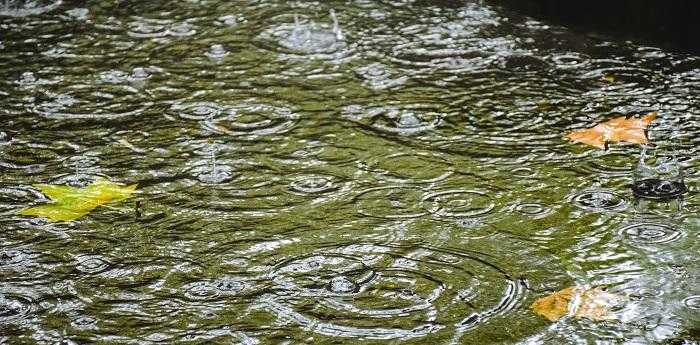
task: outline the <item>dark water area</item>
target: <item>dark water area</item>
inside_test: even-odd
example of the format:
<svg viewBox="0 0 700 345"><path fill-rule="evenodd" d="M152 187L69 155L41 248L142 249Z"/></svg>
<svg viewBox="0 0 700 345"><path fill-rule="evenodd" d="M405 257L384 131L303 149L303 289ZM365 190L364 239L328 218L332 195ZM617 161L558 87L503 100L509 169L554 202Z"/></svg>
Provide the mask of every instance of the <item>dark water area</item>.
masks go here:
<svg viewBox="0 0 700 345"><path fill-rule="evenodd" d="M700 200L697 193L700 174L700 57L687 52L620 38L590 35L489 1L384 0L380 1L74 1L33 0L0 2L0 344L402 344L697 344L700 325ZM131 199L99 207L78 220L61 222L18 215L19 210L49 202L36 183L83 187L101 179L139 186ZM529 308L534 301L570 286L601 287L624 298L610 310L617 320L597 321L569 316L552 323ZM655 147L614 143L605 151L566 141L564 134L622 115L653 112L660 114L648 130ZM645 179L668 179L685 182L682 200L640 200L629 187Z"/></svg>
<svg viewBox="0 0 700 345"><path fill-rule="evenodd" d="M691 52L696 54L700 53L700 42L696 34L700 31L700 2L692 0L664 1L658 0L622 0L610 1L598 0L576 1L540 0L510 1L500 0L503 5L542 19L552 21L583 33L608 35L620 39L629 39L665 47L669 49Z"/></svg>

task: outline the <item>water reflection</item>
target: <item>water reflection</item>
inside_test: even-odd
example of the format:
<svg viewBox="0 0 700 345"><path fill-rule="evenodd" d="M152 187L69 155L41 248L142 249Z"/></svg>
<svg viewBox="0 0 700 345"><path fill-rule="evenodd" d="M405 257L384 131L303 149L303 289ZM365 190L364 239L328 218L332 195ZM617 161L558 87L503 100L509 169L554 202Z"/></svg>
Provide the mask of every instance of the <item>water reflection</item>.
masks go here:
<svg viewBox="0 0 700 345"><path fill-rule="evenodd" d="M629 42L588 36L480 1L359 1L332 4L300 1L218 1L89 3L13 0L0 4L0 85L0 216L0 341L51 344L62 342L237 343L241 344L370 342L479 344L494 341L517 344L672 343L692 332L698 311L697 180L700 174L697 96L699 57ZM14 214L22 208L50 202L32 184L45 183L84 186L99 178L139 184L139 194L117 206L100 208L72 223L51 223ZM619 323L566 319L550 324L527 309L535 299L573 285L601 286L629 298L615 310ZM562 134L613 116L659 110L660 120L649 129L652 142L641 160L637 146L620 144L601 152L563 141Z"/></svg>

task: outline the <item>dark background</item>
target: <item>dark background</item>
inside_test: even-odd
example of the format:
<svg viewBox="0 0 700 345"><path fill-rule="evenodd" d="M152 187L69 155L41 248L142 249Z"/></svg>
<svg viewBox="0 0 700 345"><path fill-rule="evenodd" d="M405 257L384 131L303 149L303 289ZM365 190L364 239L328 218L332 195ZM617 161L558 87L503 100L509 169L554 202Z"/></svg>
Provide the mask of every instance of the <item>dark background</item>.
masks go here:
<svg viewBox="0 0 700 345"><path fill-rule="evenodd" d="M700 0L562 0L496 0L496 2L535 17L567 26L579 31L594 32L643 41L664 47L696 53L700 53Z"/></svg>

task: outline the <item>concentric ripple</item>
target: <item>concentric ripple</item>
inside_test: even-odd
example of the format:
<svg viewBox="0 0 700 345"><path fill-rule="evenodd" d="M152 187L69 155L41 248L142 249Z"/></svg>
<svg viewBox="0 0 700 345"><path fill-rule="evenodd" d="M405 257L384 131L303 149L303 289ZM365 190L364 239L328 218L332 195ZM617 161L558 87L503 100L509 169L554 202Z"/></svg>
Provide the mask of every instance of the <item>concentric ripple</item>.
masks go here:
<svg viewBox="0 0 700 345"><path fill-rule="evenodd" d="M437 155L417 152L409 153L396 153L371 161L365 168L373 172L381 179L396 183L431 183L443 180L450 176L453 172L453 168L451 163L445 159Z"/></svg>
<svg viewBox="0 0 700 345"><path fill-rule="evenodd" d="M338 191L340 187L335 180L337 179L332 176L318 175L309 175L298 178L291 182L289 187L291 192L303 195L322 195Z"/></svg>
<svg viewBox="0 0 700 345"><path fill-rule="evenodd" d="M700 310L700 295L696 295L694 296L690 296L684 299L683 302L686 307L692 309L696 310Z"/></svg>
<svg viewBox="0 0 700 345"><path fill-rule="evenodd" d="M284 133L294 128L299 117L287 107L261 103L254 100L247 100L233 105L222 105L211 102L203 102L184 104L177 104L172 107L182 118L200 121L203 128L214 133L228 135L249 140L253 140L261 136L266 136Z"/></svg>
<svg viewBox="0 0 700 345"><path fill-rule="evenodd" d="M551 208L541 204L537 203L520 203L522 204L517 204L514 208L515 211L521 214L532 217L539 217L547 214L551 212Z"/></svg>
<svg viewBox="0 0 700 345"><path fill-rule="evenodd" d="M19 250L4 249L0 251L0 268L18 265L26 261L30 256L23 251Z"/></svg>
<svg viewBox="0 0 700 345"><path fill-rule="evenodd" d="M368 189L361 192L354 198L358 213L368 216L391 219L406 218L414 218L422 216L426 213L420 206L421 199L423 192L420 188L396 186L387 186Z"/></svg>
<svg viewBox="0 0 700 345"><path fill-rule="evenodd" d="M15 17L25 17L45 13L53 10L57 8L62 4L62 0L44 0L22 1L16 2L7 0L0 6L0 17L4 16Z"/></svg>
<svg viewBox="0 0 700 345"><path fill-rule="evenodd" d="M356 122L367 125L376 130L388 134L411 135L421 134L435 129L440 125L445 114L433 111L428 107L420 105L400 107L378 107L366 109L360 106L353 105L344 108L344 116L349 119Z"/></svg>
<svg viewBox="0 0 700 345"><path fill-rule="evenodd" d="M103 272L109 269L112 264L105 258L101 256L97 255L81 255L76 258L76 269L79 271L84 273L95 274Z"/></svg>
<svg viewBox="0 0 700 345"><path fill-rule="evenodd" d="M182 287L185 297L186 297L192 300L196 300L200 301L207 300L212 300L218 298L220 293L216 287L210 282L200 282L194 282L187 284Z"/></svg>
<svg viewBox="0 0 700 345"><path fill-rule="evenodd" d="M624 227L620 230L628 239L636 243L643 244L662 244L672 242L681 238L684 234L683 230L669 225L657 223L637 223L639 224L634 224Z"/></svg>
<svg viewBox="0 0 700 345"><path fill-rule="evenodd" d="M570 199L574 204L584 209L592 211L616 211L624 209L626 207L626 203L625 199L614 192L606 190L589 190L578 193L572 196Z"/></svg>
<svg viewBox="0 0 700 345"><path fill-rule="evenodd" d="M380 63L373 63L356 69L355 72L365 80L365 84L375 90L381 90L398 86L404 84L408 80L408 76L394 76L395 72L391 72L388 67Z"/></svg>
<svg viewBox="0 0 700 345"><path fill-rule="evenodd" d="M408 248L368 244L356 244L283 260L270 273L274 283L282 289L279 293L266 295L261 298L259 307L275 314L278 318L293 322L320 334L344 337L364 337L370 339L404 339L424 336L449 326L455 334L478 327L492 317L508 313L518 305L524 293L521 283L513 279L503 270L479 256L471 253L415 246ZM346 320L361 319L361 323L349 324ZM309 306L315 306L311 314Z"/></svg>
<svg viewBox="0 0 700 345"><path fill-rule="evenodd" d="M341 294L354 292L358 286L369 282L376 274L358 259L350 256L336 255L314 255L306 257L297 258L293 261L279 265L272 275L276 277L275 283L284 286L285 290L290 290L305 296L314 296L332 294Z"/></svg>
<svg viewBox="0 0 700 345"><path fill-rule="evenodd" d="M71 322L71 325L76 328L82 330L89 330L96 329L97 321L96 319L88 316L77 316L79 317L75 317Z"/></svg>
<svg viewBox="0 0 700 345"><path fill-rule="evenodd" d="M648 199L665 200L669 200L681 197L687 190L686 186L681 181L671 181L656 179L645 179L640 181L636 181L632 186L632 190L635 196Z"/></svg>
<svg viewBox="0 0 700 345"><path fill-rule="evenodd" d="M35 302L28 297L21 295L11 294L4 294L0 293L0 324L9 323L15 320L21 319L25 317L35 309Z"/></svg>
<svg viewBox="0 0 700 345"><path fill-rule="evenodd" d="M291 18L286 15L271 18L279 21L287 21L292 18L293 23L277 25L271 27L260 34L258 42L265 49L279 53L281 57L288 56L309 57L317 59L341 61L352 54L352 49L346 41L334 13L331 12L332 25L318 24L298 16Z"/></svg>
<svg viewBox="0 0 700 345"><path fill-rule="evenodd" d="M223 278L217 280L197 281L186 284L182 287L185 297L186 297L192 300L204 301L209 300L215 300L223 297L235 295L243 291L247 288L247 284L245 282L231 278Z"/></svg>
<svg viewBox="0 0 700 345"><path fill-rule="evenodd" d="M15 187L9 186L7 187L0 187L0 214L5 214L12 213L34 202L47 199L39 192L29 187Z"/></svg>
<svg viewBox="0 0 700 345"><path fill-rule="evenodd" d="M495 203L491 197L485 192L474 190L469 190L457 189L455 190L449 190L431 193L425 196L421 201L423 208L427 210L434 215L439 217L458 218L466 218L485 215L492 211L495 207Z"/></svg>
<svg viewBox="0 0 700 345"><path fill-rule="evenodd" d="M49 94L44 101L38 103L32 107L33 111L42 116L53 119L114 119L142 114L152 103L140 95L132 93L126 90L116 89L110 89L110 92L94 92L77 95L71 94Z"/></svg>

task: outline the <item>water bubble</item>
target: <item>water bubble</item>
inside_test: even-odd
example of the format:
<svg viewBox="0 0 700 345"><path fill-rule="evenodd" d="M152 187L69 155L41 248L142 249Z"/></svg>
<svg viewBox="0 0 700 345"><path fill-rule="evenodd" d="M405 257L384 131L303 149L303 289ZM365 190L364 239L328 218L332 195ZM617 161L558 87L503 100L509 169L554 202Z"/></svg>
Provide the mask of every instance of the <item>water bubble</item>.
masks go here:
<svg viewBox="0 0 700 345"><path fill-rule="evenodd" d="M337 293L349 293L358 289L360 285L365 284L375 277L376 273L368 268L365 264L356 258L339 255L311 255L297 258L291 261L282 264L275 268L274 274L276 283L281 285L290 290L310 296L317 295L323 295L328 292Z"/></svg>
<svg viewBox="0 0 700 345"><path fill-rule="evenodd" d="M484 192L473 190L467 190L457 189L430 193L422 199L422 206L431 213L439 217L446 217L465 218L484 215L490 212L495 208L495 204L491 198Z"/></svg>
<svg viewBox="0 0 700 345"><path fill-rule="evenodd" d="M178 37L182 37L191 36L197 33L197 32L190 23L186 22L179 23L175 23L170 26L167 31L167 35Z"/></svg>
<svg viewBox="0 0 700 345"><path fill-rule="evenodd" d="M218 25L225 26L230 26L228 27L234 26L239 22L239 18L238 20L235 15L226 15L218 17L216 22Z"/></svg>
<svg viewBox="0 0 700 345"><path fill-rule="evenodd" d="M483 225L483 223L480 219L474 218L464 218L456 220L456 223L459 227L467 229L472 228L478 227L482 225Z"/></svg>
<svg viewBox="0 0 700 345"><path fill-rule="evenodd" d="M131 74L127 78L128 82L135 87L140 88L144 87L147 81L152 76L152 72L150 69L139 67L133 69Z"/></svg>
<svg viewBox="0 0 700 345"><path fill-rule="evenodd" d="M219 44L215 44L210 47L210 49L204 54L207 56L212 60L216 62L221 62L229 53L223 45Z"/></svg>
<svg viewBox="0 0 700 345"><path fill-rule="evenodd" d="M677 240L683 236L683 231L672 226L658 223L640 223L638 224L633 224L625 227L620 230L622 233L632 241L641 244L663 244Z"/></svg>

